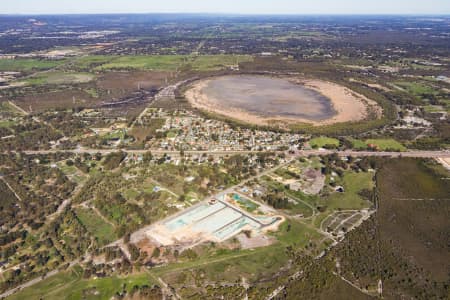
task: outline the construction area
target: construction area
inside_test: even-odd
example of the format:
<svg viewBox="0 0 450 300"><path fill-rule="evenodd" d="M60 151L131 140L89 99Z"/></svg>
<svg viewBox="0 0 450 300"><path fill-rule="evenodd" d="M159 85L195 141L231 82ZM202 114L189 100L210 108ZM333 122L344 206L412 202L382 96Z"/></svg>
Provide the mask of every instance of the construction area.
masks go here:
<svg viewBox="0 0 450 300"><path fill-rule="evenodd" d="M147 240L156 247L164 246L185 249L193 247L207 241L220 243L245 231L253 232L252 236L260 236L270 230L275 230L283 221L283 217L272 215L254 215L226 201L226 193L210 200L204 201L158 223L142 229L131 236L131 241L136 244L142 243L143 240Z"/></svg>

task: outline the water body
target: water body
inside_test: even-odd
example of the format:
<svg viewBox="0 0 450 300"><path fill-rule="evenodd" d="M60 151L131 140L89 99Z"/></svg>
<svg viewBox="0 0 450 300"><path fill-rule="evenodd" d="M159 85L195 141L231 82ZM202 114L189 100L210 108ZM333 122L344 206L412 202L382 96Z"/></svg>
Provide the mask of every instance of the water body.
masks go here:
<svg viewBox="0 0 450 300"><path fill-rule="evenodd" d="M337 113L334 109L331 100L318 92L301 85L289 81L285 79L253 75L237 75L220 77L210 80L206 86L201 91L203 95L207 97L210 102L218 107L239 109L263 117L274 117L278 116L297 119L304 119L312 121L320 121L332 118Z"/></svg>

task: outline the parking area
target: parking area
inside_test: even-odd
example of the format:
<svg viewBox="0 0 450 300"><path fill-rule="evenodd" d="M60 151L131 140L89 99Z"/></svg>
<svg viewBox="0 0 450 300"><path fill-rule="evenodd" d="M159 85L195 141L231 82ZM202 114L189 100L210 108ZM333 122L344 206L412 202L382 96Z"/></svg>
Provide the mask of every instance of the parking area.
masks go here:
<svg viewBox="0 0 450 300"><path fill-rule="evenodd" d="M348 232L352 230L361 224L365 220L369 218L372 212L368 210L363 210L359 211L355 210L350 210L346 211L337 211L333 213L328 216L321 222L320 229L324 232L328 233L336 237L342 237Z"/></svg>

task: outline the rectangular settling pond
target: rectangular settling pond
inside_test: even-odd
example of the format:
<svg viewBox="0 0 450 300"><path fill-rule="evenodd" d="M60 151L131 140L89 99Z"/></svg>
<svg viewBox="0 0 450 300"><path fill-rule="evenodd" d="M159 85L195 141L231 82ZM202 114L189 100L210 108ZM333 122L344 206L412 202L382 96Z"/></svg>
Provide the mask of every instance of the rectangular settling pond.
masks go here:
<svg viewBox="0 0 450 300"><path fill-rule="evenodd" d="M239 209L231 207L219 201L214 204L202 204L187 210L183 213L169 220L162 225L177 239L181 240L184 235L194 232L209 238L221 241L229 238L239 233L245 228L257 230L262 226L244 215Z"/></svg>

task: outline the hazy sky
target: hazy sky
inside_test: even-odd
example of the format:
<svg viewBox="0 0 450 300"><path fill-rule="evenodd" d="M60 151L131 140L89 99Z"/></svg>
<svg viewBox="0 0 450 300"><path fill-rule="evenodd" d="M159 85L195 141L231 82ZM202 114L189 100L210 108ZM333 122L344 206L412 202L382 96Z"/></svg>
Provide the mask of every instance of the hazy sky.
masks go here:
<svg viewBox="0 0 450 300"><path fill-rule="evenodd" d="M183 12L190 13L194 12L260 14L450 14L450 0L157 0L38 0L0 0L0 14L42 14L65 13L139 13L162 12Z"/></svg>

